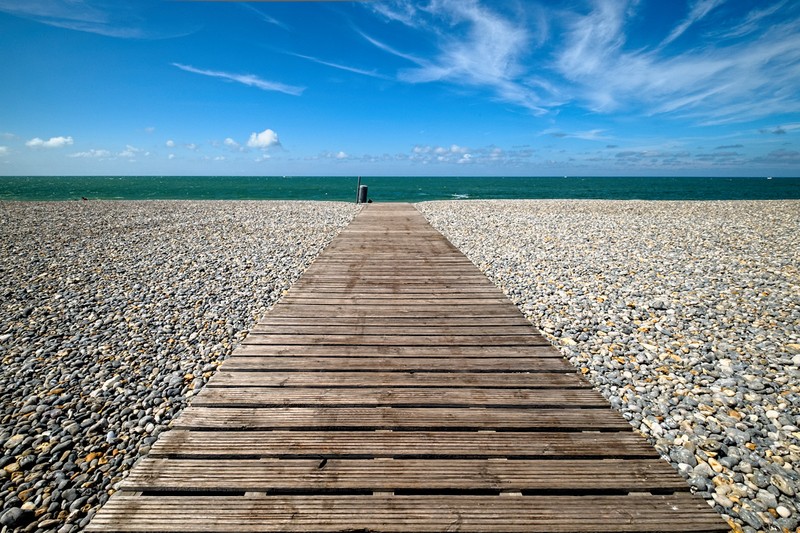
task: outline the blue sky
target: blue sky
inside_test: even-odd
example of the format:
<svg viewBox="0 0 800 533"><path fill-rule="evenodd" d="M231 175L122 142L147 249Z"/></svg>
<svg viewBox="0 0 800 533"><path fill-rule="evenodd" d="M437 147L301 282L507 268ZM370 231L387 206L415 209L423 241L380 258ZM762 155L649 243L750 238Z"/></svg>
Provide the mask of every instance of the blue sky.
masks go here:
<svg viewBox="0 0 800 533"><path fill-rule="evenodd" d="M507 1L449 0L334 2L231 2L130 0L0 0L0 102L0 175L643 175L800 176L800 3L793 0L638 0Z"/></svg>

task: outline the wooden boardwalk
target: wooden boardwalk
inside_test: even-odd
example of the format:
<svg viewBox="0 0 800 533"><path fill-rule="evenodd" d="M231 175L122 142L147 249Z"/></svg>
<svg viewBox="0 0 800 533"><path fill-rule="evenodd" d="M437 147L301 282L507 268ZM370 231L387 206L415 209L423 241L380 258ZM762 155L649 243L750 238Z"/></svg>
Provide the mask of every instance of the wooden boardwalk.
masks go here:
<svg viewBox="0 0 800 533"><path fill-rule="evenodd" d="M87 531L325 531L520 531L729 531L725 523L702 499L690 495L684 482L604 399L540 336L497 288L408 204L370 205L336 238L271 313L262 320L167 433L163 434L93 521Z"/></svg>

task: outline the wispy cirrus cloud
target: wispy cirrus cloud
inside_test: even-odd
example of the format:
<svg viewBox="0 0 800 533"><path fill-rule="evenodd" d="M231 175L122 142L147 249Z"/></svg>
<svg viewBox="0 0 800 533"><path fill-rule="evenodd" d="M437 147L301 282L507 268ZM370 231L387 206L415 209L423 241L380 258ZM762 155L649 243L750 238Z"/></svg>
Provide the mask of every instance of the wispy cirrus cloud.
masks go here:
<svg viewBox="0 0 800 533"><path fill-rule="evenodd" d="M297 57L336 69L374 78L383 79L390 79L388 76L381 74L375 70L367 70L349 66L327 61L311 56L295 53L289 54Z"/></svg>
<svg viewBox="0 0 800 533"><path fill-rule="evenodd" d="M149 20L147 8L152 7L158 9L158 5L151 1L145 0L138 2L113 2L105 0L27 0L23 2L16 0L0 0L0 11L55 27L123 39L158 39L181 36L191 33L194 29L187 29L185 22L170 22L171 27L165 27L159 22Z"/></svg>
<svg viewBox="0 0 800 533"><path fill-rule="evenodd" d="M725 0L696 0L692 6L688 15L681 23L677 25L663 41L660 46L664 46L676 40L691 26L705 17L711 10L727 1Z"/></svg>
<svg viewBox="0 0 800 533"><path fill-rule="evenodd" d="M375 8L376 12L390 20L428 31L435 43L436 51L432 58L421 58L363 34L369 42L387 52L417 65L398 71L398 79L410 83L445 82L492 91L496 99L523 107L538 113L544 112L542 98L526 79L529 75L523 59L529 52L532 42L531 31L526 24L499 13L475 0L439 0L420 7L408 2L400 2L391 7L385 5ZM433 29L444 26L448 31ZM424 19L434 19L430 23Z"/></svg>
<svg viewBox="0 0 800 533"><path fill-rule="evenodd" d="M749 120L773 114L800 110L800 18L796 9L777 19L764 19L756 37L746 42L731 40L698 43L684 48L679 54L667 55L661 47L626 49L625 26L637 4L605 0L596 0L593 4L594 9L586 15L571 14L566 17L568 30L551 66L569 82L568 90L573 97L594 111L603 113L625 109L647 114L672 114L695 120L702 126ZM699 2L684 21L673 29L666 39L675 38L686 30L682 25L708 15L717 3L712 2L699 9Z"/></svg>
<svg viewBox="0 0 800 533"><path fill-rule="evenodd" d="M172 63L172 65L184 71L205 76L212 77L234 82L253 87L266 91L273 91L295 96L299 96L304 92L305 88L262 79L257 76L250 74L241 74L210 70L196 68L192 66L179 63Z"/></svg>
<svg viewBox="0 0 800 533"><path fill-rule="evenodd" d="M281 21L265 13L259 9L247 3L239 3L238 5L242 8L247 10L252 13L256 14L257 17L264 22L279 27L284 30L288 31L292 30L288 25Z"/></svg>
<svg viewBox="0 0 800 533"><path fill-rule="evenodd" d="M736 38L760 31L763 27L764 19L775 15L785 7L789 0L783 0L773 5L762 8L758 7L754 9L740 22L729 28L724 28L719 31L720 38Z"/></svg>
<svg viewBox="0 0 800 533"><path fill-rule="evenodd" d="M449 83L464 89L487 90L494 100L528 109L536 113L556 113L567 104L603 114L621 112L632 115L668 115L700 125L712 125L753 120L774 114L800 111L800 5L781 0L760 4L749 11L731 8L729 0L692 0L671 26L643 43L641 37L647 20L642 17L643 6L638 0L588 0L557 8L543 2L527 2L516 13L507 7L521 4L480 2L476 0L433 0L424 4L407 0L393 0L368 7L387 23L403 25L407 31L416 32L424 46L406 50L385 36L361 35L376 48L410 63L408 67L397 67L397 79L409 83ZM747 41L737 38L747 33Z"/></svg>

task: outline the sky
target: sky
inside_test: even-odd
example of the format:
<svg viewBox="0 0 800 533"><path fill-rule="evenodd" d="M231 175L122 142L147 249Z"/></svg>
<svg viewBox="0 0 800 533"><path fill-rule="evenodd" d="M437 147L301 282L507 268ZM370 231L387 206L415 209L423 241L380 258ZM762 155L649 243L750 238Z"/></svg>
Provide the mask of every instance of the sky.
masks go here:
<svg viewBox="0 0 800 533"><path fill-rule="evenodd" d="M278 175L713 176L800 176L800 2L793 0L491 0L405 0L346 2L271 2L143 0L0 0L0 175Z"/></svg>

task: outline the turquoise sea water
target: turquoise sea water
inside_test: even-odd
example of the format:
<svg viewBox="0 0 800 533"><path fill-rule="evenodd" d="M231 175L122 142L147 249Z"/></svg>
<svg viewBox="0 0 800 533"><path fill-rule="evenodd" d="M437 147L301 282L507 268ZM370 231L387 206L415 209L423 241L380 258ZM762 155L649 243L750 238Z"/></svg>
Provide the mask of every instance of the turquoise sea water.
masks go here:
<svg viewBox="0 0 800 533"><path fill-rule="evenodd" d="M469 199L631 199L666 200L800 199L800 178L622 177L363 177L361 183L368 186L371 200L385 202L415 202L431 200ZM173 176L153 177L66 177L0 177L0 200L53 201L88 199L120 200L173 199L213 200L250 199L355 201L357 177L177 177Z"/></svg>

